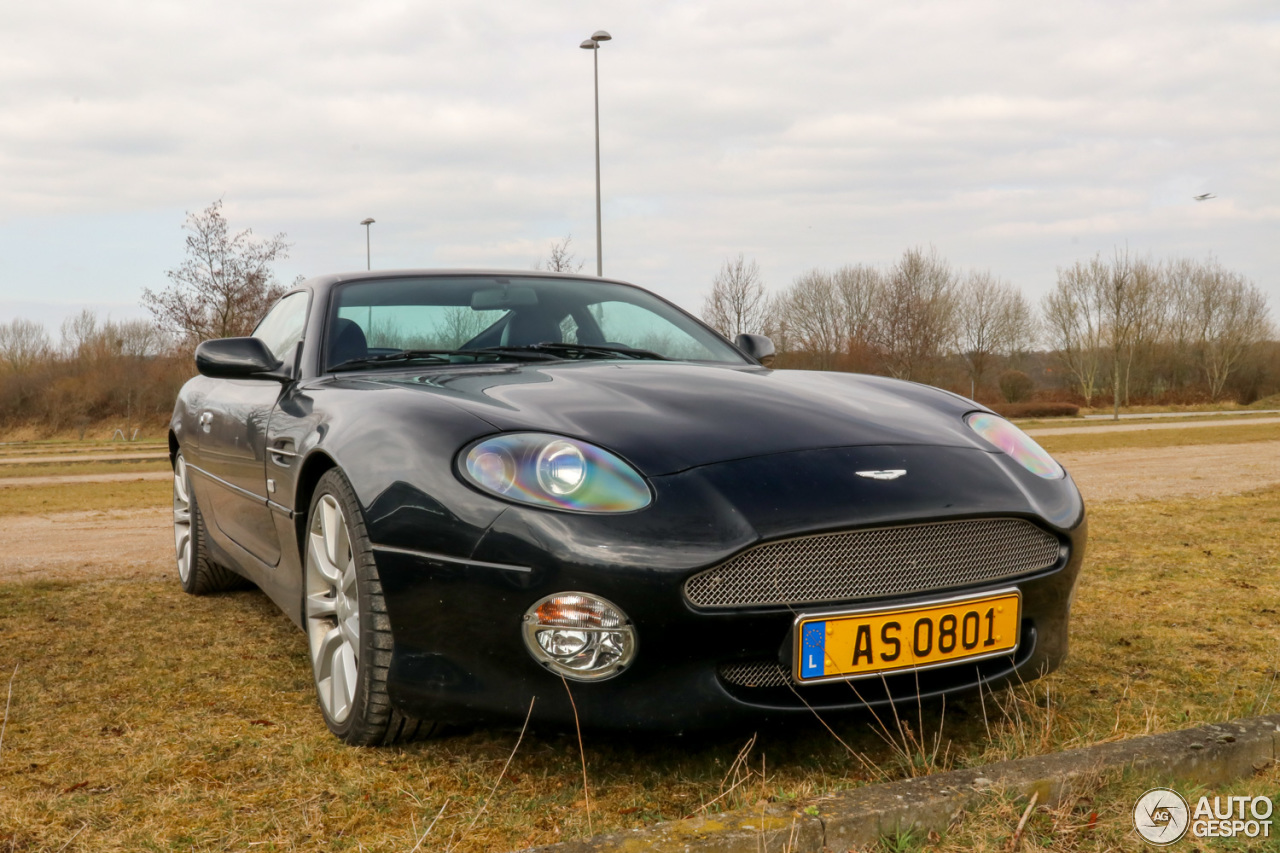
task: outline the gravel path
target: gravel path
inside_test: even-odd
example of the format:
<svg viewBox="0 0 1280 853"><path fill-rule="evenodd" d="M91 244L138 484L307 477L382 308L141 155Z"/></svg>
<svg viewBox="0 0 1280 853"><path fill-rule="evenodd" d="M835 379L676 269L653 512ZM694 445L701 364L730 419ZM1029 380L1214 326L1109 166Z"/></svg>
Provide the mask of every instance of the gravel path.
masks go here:
<svg viewBox="0 0 1280 853"><path fill-rule="evenodd" d="M1219 444L1156 448L1121 448L1055 454L1055 458L1070 472L1087 501L1138 500L1231 494L1280 484L1280 440L1240 444Z"/></svg>
<svg viewBox="0 0 1280 853"><path fill-rule="evenodd" d="M45 579L113 578L118 579L176 577L173 553L172 510L166 507L133 510L91 511L28 516L11 516L0 519L0 582Z"/></svg>
<svg viewBox="0 0 1280 853"><path fill-rule="evenodd" d="M7 517L0 519L0 581L113 577L118 579L174 577L171 511L167 506L146 509ZM1280 441L1244 444L1103 450L1057 454L1089 502L1230 494L1280 484ZM169 479L172 474L160 472L156 474L102 475L116 479ZM67 481L62 478L20 478L39 481Z"/></svg>

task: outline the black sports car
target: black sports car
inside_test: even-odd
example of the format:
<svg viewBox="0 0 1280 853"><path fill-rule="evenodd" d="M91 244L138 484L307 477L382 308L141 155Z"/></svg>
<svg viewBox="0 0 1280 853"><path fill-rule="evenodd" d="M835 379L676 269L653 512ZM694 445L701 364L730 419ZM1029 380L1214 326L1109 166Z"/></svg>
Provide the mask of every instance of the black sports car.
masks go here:
<svg viewBox="0 0 1280 853"><path fill-rule="evenodd" d="M199 595L248 579L263 589L307 634L320 706L333 734L354 744L388 743L446 721L522 718L536 695L535 718L572 725L575 711L585 726L669 730L712 727L749 715L769 717L860 708L1033 678L1057 667L1067 652L1069 608L1085 545L1085 511L1066 472L1020 430L976 403L936 388L873 376L768 369L774 347L766 337L743 335L733 344L661 298L623 282L576 276L515 272L407 271L333 275L307 281L279 300L251 337L207 341L195 353L199 374L181 390L171 423L176 557L183 588Z"/></svg>

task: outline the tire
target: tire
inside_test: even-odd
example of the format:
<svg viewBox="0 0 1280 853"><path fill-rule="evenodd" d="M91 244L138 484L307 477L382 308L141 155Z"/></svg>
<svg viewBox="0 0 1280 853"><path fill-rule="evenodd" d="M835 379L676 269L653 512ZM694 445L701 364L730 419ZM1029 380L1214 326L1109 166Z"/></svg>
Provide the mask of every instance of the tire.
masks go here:
<svg viewBox="0 0 1280 853"><path fill-rule="evenodd" d="M174 458L173 504L175 546L179 581L184 591L193 595L205 595L245 587L246 581L235 573L212 562L209 556L207 530L190 484L190 475L181 451Z"/></svg>
<svg viewBox="0 0 1280 853"><path fill-rule="evenodd" d="M436 725L406 716L393 708L388 697L387 680L394 642L371 545L353 488L339 469L331 469L320 478L311 501L306 527L303 610L317 700L329 730L348 745L388 745L433 733Z"/></svg>

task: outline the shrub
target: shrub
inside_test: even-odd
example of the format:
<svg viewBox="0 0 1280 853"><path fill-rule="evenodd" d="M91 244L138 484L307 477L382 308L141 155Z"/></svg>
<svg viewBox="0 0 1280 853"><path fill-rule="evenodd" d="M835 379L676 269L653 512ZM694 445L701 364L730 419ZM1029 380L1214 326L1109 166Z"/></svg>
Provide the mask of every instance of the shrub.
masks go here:
<svg viewBox="0 0 1280 853"><path fill-rule="evenodd" d="M1011 403L1022 403L1029 399L1034 389L1034 382L1027 374L1021 371L1009 369L1001 373L998 379L998 384L1006 402Z"/></svg>
<svg viewBox="0 0 1280 853"><path fill-rule="evenodd" d="M1079 413L1079 407L1073 404L1048 402L1026 402L1024 403L1008 403L992 406L993 410L1004 417L1015 418L1076 417Z"/></svg>

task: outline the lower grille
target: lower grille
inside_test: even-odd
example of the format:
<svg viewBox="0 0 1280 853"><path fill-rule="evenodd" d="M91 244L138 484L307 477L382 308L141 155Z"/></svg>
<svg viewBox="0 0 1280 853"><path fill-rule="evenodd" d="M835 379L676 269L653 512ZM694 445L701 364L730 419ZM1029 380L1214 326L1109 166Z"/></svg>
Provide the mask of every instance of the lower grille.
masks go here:
<svg viewBox="0 0 1280 853"><path fill-rule="evenodd" d="M725 664L718 667L718 673L721 679L731 684L746 687L780 687L786 685L790 680L783 667L775 662L746 662Z"/></svg>
<svg viewBox="0 0 1280 853"><path fill-rule="evenodd" d="M1025 520L1005 518L928 523L812 536L759 545L714 568L693 576L685 583L685 595L693 605L708 608L772 605L799 605L916 593L1000 580L1051 568L1059 560L1059 539Z"/></svg>

